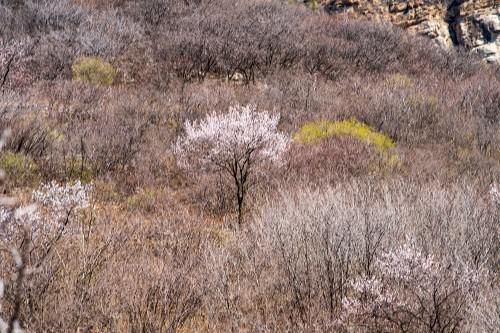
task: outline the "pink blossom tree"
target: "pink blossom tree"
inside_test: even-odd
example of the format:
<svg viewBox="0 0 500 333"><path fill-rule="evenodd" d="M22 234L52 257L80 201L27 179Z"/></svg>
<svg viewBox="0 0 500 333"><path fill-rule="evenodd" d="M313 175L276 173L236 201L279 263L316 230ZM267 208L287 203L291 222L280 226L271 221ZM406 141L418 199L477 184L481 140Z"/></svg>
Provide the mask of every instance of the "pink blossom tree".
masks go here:
<svg viewBox="0 0 500 333"><path fill-rule="evenodd" d="M188 121L185 124L185 134L178 139L174 148L178 163L182 167L186 169L203 169L210 172L215 172L224 174L231 178L234 186L238 212L238 223L241 224L245 199L249 188L254 182L254 170L265 165L279 166L282 161L283 154L289 147L289 137L277 130L280 115L272 115L266 112L257 112L255 105L229 107L229 112L224 114L214 112L201 121L192 123Z"/></svg>

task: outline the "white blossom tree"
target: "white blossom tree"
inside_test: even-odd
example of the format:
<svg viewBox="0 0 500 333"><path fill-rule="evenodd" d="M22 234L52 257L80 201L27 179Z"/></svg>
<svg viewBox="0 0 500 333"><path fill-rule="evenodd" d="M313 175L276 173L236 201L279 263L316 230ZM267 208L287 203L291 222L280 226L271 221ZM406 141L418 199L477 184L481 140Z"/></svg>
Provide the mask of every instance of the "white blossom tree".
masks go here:
<svg viewBox="0 0 500 333"><path fill-rule="evenodd" d="M63 234L70 219L70 215L73 211L83 209L89 206L89 194L92 189L92 185L83 185L78 181L72 185L68 183L61 185L55 182L43 184L32 193L33 204L22 206L17 208L1 205L4 200L0 200L0 250L9 250L15 263L16 271L14 290L12 312L7 321L0 316L0 333L22 333L21 324L19 318L23 301L23 280L27 278L28 274L39 269L43 261L52 250L54 243L58 241ZM35 247L42 245L42 253L35 262L32 257L28 268L28 252L33 251ZM0 278L0 315L1 313L1 302L4 292L4 282ZM16 240L22 239L20 250L10 244L16 244ZM2 143L0 138L0 150Z"/></svg>
<svg viewBox="0 0 500 333"><path fill-rule="evenodd" d="M364 326L375 328L381 326L405 332L455 332L467 323L467 313L479 306L476 300L482 282L487 272L483 269L472 268L460 261L452 262L445 262L432 255L424 255L413 242L408 242L401 247L384 253L375 262L376 269L373 276L362 276L352 282L352 290L350 296L344 299L345 316L343 319L346 324L353 319Z"/></svg>
<svg viewBox="0 0 500 333"><path fill-rule="evenodd" d="M185 124L185 135L179 137L174 148L178 163L182 167L186 169L196 169L200 168L212 172L220 172L231 178L234 184L238 213L238 223L241 224L245 198L249 188L254 182L254 171L257 167L261 167L265 164L279 166L282 161L283 153L288 149L290 138L277 130L280 115L272 115L266 112L257 112L255 105L239 106L230 107L228 113L220 114L214 112L201 121L192 123L188 121Z"/></svg>

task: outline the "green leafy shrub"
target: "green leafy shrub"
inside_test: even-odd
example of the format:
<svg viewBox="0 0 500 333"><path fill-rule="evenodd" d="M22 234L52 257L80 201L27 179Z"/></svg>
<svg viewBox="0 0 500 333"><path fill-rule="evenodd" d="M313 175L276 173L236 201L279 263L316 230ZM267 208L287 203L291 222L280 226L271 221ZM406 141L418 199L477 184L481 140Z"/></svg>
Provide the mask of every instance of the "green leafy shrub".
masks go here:
<svg viewBox="0 0 500 333"><path fill-rule="evenodd" d="M8 177L9 182L14 186L25 185L32 185L39 181L39 168L37 164L30 158L20 153L6 152L0 153L0 169L4 170L4 171Z"/></svg>
<svg viewBox="0 0 500 333"><path fill-rule="evenodd" d="M77 61L72 67L73 73L73 78L78 81L86 81L103 85L112 85L115 79L116 75L116 71L110 63L106 62L100 58L96 57L80 57Z"/></svg>

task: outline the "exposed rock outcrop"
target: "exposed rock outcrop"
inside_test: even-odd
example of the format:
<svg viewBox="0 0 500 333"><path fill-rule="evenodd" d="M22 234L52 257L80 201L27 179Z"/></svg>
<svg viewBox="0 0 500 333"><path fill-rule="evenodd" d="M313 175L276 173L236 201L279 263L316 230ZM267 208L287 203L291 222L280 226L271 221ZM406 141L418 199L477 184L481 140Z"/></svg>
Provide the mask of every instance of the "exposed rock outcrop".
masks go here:
<svg viewBox="0 0 500 333"><path fill-rule="evenodd" d="M324 9L330 13L338 13L347 12L377 20L385 20L411 31L431 38L444 47L461 46L478 53L488 61L500 63L500 0L330 0L323 2Z"/></svg>

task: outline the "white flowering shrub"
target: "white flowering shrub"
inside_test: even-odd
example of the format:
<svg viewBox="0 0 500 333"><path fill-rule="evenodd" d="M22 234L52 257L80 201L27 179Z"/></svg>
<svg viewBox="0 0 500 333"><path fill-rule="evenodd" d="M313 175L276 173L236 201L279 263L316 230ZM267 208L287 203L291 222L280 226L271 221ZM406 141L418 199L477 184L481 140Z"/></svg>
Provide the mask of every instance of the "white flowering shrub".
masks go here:
<svg viewBox="0 0 500 333"><path fill-rule="evenodd" d="M32 238L37 238L42 234L46 234L52 230L50 225L41 222L42 218L35 204L23 207L15 209L4 207L0 207L0 240L11 242L15 241L16 238L24 229L29 230Z"/></svg>
<svg viewBox="0 0 500 333"><path fill-rule="evenodd" d="M44 241L62 227L71 213L89 206L89 194L93 185L83 185L78 181L73 184L60 184L53 182L46 184L42 184L37 190L33 191L32 196L33 204L16 209L4 207L0 207L0 239L13 242L22 230L27 230L31 237L32 241Z"/></svg>
<svg viewBox="0 0 500 333"><path fill-rule="evenodd" d="M92 184L84 185L79 181L78 181L73 184L66 183L61 185L54 181L50 183L41 185L39 189L33 192L32 197L33 197L33 201L48 210L56 219L66 215L69 211L85 208L89 206L89 194L92 188Z"/></svg>
<svg viewBox="0 0 500 333"><path fill-rule="evenodd" d="M75 211L89 206L89 194L93 185L83 185L79 182L72 184L59 184L55 182L42 185L32 193L32 204L18 208L0 207L0 243L15 244L22 238L22 243L31 242L34 248L42 245L42 253L47 254L50 250L52 242L65 232L70 215ZM16 264L17 280L19 285L26 274L26 261L19 252L12 247L12 255ZM13 332L22 333L17 312L8 323L0 317L0 333ZM15 296L16 302L20 304L22 297L18 290ZM0 279L0 301L3 295L3 281Z"/></svg>
<svg viewBox="0 0 500 333"><path fill-rule="evenodd" d="M289 147L289 137L277 130L280 115L272 115L266 112L257 112L255 105L239 106L230 107L228 113L220 114L214 112L201 121L192 123L188 121L185 124L185 135L178 138L174 150L177 157L178 164L185 169L196 169L200 168L210 171L221 172L231 177L235 185L236 200L238 205L238 220L241 224L243 203L255 168L260 167L264 164L271 165L281 165L283 154Z"/></svg>
<svg viewBox="0 0 500 333"><path fill-rule="evenodd" d="M92 189L92 184L83 185L79 180L73 184L67 183L61 184L54 182L43 184L36 190L32 194L32 200L37 206L40 216L39 220L31 226L33 231L39 230L41 235L53 235L55 231L65 229L64 232L69 230L66 225L71 215L89 206L90 202L89 194ZM41 227L36 225L38 224L44 225Z"/></svg>
<svg viewBox="0 0 500 333"><path fill-rule="evenodd" d="M483 272L458 263L445 263L430 255L425 255L411 243L407 243L400 248L384 253L380 257L376 262L376 270L372 276L365 276L355 279L351 284L352 294L343 301L345 312L344 323L351 322L372 328L381 327L408 332L455 332L465 324L465 314L476 305L474 300L479 288Z"/></svg>

